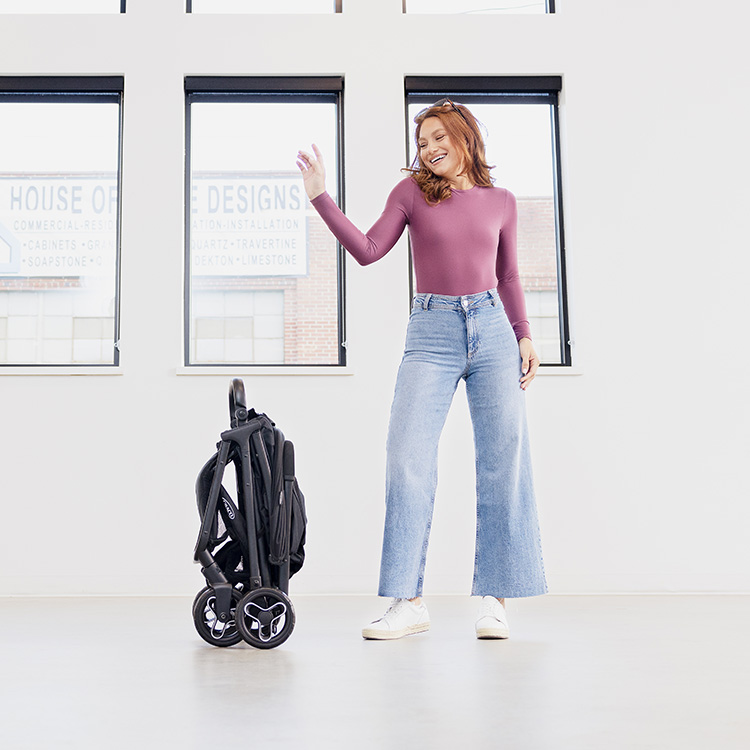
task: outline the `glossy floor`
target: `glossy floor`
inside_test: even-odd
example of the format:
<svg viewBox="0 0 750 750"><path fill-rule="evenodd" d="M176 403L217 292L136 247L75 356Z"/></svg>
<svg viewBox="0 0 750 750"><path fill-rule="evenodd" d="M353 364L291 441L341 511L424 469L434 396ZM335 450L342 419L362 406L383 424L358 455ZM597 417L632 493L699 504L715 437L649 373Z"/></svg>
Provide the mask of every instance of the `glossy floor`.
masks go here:
<svg viewBox="0 0 750 750"><path fill-rule="evenodd" d="M2 667L0 746L7 749L238 748L460 748L506 748L510 750L737 749L750 747L750 724L748 717L750 658L746 634L750 616L749 596L549 596L509 602L510 641L476 641L472 628L477 600L454 597L426 598L432 620L432 631L393 642L363 641L358 634L363 624L382 613L383 601L373 597L294 597L298 623L289 641L273 651L258 651L245 644L222 650L204 644L194 632L189 598L110 598L0 599L0 663Z"/></svg>

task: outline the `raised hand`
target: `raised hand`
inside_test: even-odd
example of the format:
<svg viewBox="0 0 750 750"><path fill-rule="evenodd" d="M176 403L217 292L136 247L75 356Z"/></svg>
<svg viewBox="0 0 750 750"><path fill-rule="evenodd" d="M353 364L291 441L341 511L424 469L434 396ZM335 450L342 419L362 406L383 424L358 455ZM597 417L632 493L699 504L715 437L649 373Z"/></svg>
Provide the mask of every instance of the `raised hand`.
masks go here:
<svg viewBox="0 0 750 750"><path fill-rule="evenodd" d="M300 150L297 155L297 164L302 174L305 190L310 200L325 192L325 169L323 161L322 154L316 145L312 144L314 156L304 151Z"/></svg>

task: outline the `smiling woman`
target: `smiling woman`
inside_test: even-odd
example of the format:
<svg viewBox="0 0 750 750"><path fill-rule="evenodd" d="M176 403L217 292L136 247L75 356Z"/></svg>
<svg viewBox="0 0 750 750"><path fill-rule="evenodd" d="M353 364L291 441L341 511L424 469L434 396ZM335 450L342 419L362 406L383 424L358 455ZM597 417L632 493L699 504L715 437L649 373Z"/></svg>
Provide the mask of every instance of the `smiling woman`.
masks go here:
<svg viewBox="0 0 750 750"><path fill-rule="evenodd" d="M426 172L444 180L448 183L447 188L466 189L471 188L473 183L464 172L466 161L464 154L465 149L460 149L458 145L454 143L442 122L437 118L428 118L421 128L418 143L420 158Z"/></svg>
<svg viewBox="0 0 750 750"><path fill-rule="evenodd" d="M325 191L325 170L321 151L313 145L314 154L298 151L298 164L310 202L340 242L360 264L367 265L388 254L408 225L417 285L407 332L405 351L397 377L387 441L386 513L379 593L395 600L384 616L361 631L369 639L392 639L429 629L429 616L421 600L426 553L436 485L438 442L457 384L464 379L475 435L477 478L477 537L472 594L484 597L475 630L478 638L508 638L503 598L533 596L547 592L531 471L523 393L535 376L539 361L531 341L516 255L517 217L515 197L509 190L493 186L478 123L468 108L443 99L421 111L415 118L417 155L408 175L392 189L381 216L365 235L352 224Z"/></svg>
<svg viewBox="0 0 750 750"><path fill-rule="evenodd" d="M416 181L424 193L428 203L437 203L450 197L451 189L468 189L474 185L489 187L493 184L489 171L491 167L486 163L484 144L476 119L466 109L466 115L462 111L462 105L456 105L448 98L419 112L414 119L416 126L415 137L417 145L417 155L412 166L408 171L414 173Z"/></svg>

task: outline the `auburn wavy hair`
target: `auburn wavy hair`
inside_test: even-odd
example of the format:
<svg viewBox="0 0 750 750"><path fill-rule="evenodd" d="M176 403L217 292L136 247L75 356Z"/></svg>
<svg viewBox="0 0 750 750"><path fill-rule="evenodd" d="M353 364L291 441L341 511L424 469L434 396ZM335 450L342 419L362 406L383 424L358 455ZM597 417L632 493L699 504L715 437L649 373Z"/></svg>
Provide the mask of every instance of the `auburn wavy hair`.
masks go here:
<svg viewBox="0 0 750 750"><path fill-rule="evenodd" d="M477 186L492 186L494 181L490 174L492 167L486 161L484 140L481 133L479 123L465 105L448 102L432 105L420 111L414 119L416 124L415 137L417 154L411 166L401 171L412 174L429 204L434 205L450 197L452 193L449 181L437 175L424 164L421 158L419 145L421 127L426 118L437 117L441 122L453 144L460 152L464 166L461 174L466 176Z"/></svg>

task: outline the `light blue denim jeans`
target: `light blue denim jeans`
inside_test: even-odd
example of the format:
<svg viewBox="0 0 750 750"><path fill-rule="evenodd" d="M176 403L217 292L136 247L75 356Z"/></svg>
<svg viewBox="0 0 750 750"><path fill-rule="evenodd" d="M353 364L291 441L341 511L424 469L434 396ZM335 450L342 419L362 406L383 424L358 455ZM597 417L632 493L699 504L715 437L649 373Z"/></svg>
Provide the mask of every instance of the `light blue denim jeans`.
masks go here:
<svg viewBox="0 0 750 750"><path fill-rule="evenodd" d="M419 293L414 299L407 331L405 350L397 377L387 440L386 513L379 588L380 596L411 598L421 595L437 478L438 441L459 380L465 379L475 443L477 510L476 544L472 595L504 597L528 597L547 592L529 451L524 392L520 387L521 361L517 340L495 289L485 292L458 297Z"/></svg>

